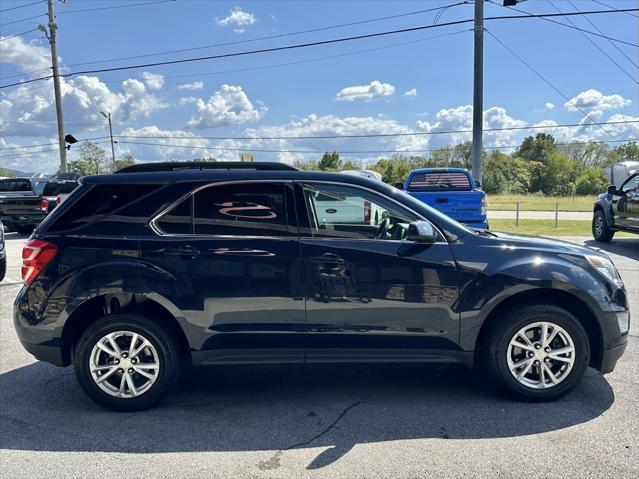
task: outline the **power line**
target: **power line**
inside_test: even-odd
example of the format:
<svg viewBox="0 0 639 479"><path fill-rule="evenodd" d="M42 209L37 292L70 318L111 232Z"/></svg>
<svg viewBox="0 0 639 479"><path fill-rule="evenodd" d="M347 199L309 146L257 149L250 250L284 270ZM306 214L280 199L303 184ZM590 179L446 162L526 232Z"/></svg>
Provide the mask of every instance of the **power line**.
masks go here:
<svg viewBox="0 0 639 479"><path fill-rule="evenodd" d="M2 13L27 7L39 4L41 4L41 0L27 4L17 6L4 9L0 10L0 13Z"/></svg>
<svg viewBox="0 0 639 479"><path fill-rule="evenodd" d="M370 23L415 15L462 5L469 2L464 1L449 5L433 8L425 9L399 14L375 18L335 25L273 35L242 40L206 45L181 49L171 50L132 56L114 58L103 60L78 63L64 65L68 67L80 66L141 58L194 51L225 46L230 46L280 38L341 28Z"/></svg>
<svg viewBox="0 0 639 479"><path fill-rule="evenodd" d="M560 90L555 86L545 77L540 73L507 45L498 38L490 31L488 29L484 30L509 52L529 69L545 83L561 96L568 102L571 100ZM590 115L577 105L575 103L573 106L590 120ZM607 134L608 136L612 137L614 136L599 124L599 128Z"/></svg>
<svg viewBox="0 0 639 479"><path fill-rule="evenodd" d="M121 144L148 146L159 146L169 148L183 148L222 151L231 151L246 152L247 150L258 153L291 153L314 154L322 154L326 150L304 150L282 149L262 149L246 148L202 146L194 146L174 144L143 142L119 141L118 144L123 145ZM437 147L439 148L419 149L391 150L337 150L341 154L370 154L393 153L410 153L438 151L446 147ZM610 140L590 141L563 143L554 143L558 146L564 146L580 144L603 143L622 143L639 140L639 138L631 138L620 140ZM484 147L485 150L498 149L511 149L519 147L521 145L499 146L488 146Z"/></svg>
<svg viewBox="0 0 639 479"><path fill-rule="evenodd" d="M628 13L631 11L639 11L639 9L629 9L623 10L617 9L613 9L606 11L592 11L576 13L570 12L563 12L552 15L546 15L534 14L514 7L506 6L505 8L525 14L528 18L537 18L575 30L595 36L608 39L615 42L638 48L639 45L603 34L595 32L572 25L560 22L546 17L557 16L572 16L580 14L585 15L596 13ZM493 0L485 0L501 7L501 4ZM515 17L519 19L524 17ZM485 20L492 19L490 18L486 18Z"/></svg>
<svg viewBox="0 0 639 479"><path fill-rule="evenodd" d="M427 25L387 31L319 41L253 50L208 56L166 61L106 68L80 71L67 73L59 76L66 77L81 75L146 68L169 65L196 62L216 59L227 58L303 48L378 37L395 34L411 32L472 22L474 19L465 19L433 25ZM599 10L597 11L571 12L567 13L528 14L519 16L515 15L488 17L484 20L494 20L557 16L568 16L607 13L612 11ZM52 78L52 75L46 76L0 86L1 89L47 79ZM639 46L620 40L615 40L638 47ZM639 11L639 9L626 9L630 11ZM600 36L601 34L591 33Z"/></svg>
<svg viewBox="0 0 639 479"><path fill-rule="evenodd" d="M26 31L9 36L5 37L0 37L0 42L10 39L15 37L24 35L38 30L39 29L35 28ZM43 70L38 70L41 71L45 71ZM16 75L19 76L21 75Z"/></svg>
<svg viewBox="0 0 639 479"><path fill-rule="evenodd" d="M101 7L83 9L75 10L67 10L59 12L58 15L67 14L81 13L95 11L106 10L144 6L166 3L172 3L177 0L158 0L156 1L152 1L140 3L132 4L120 5Z"/></svg>
<svg viewBox="0 0 639 479"><path fill-rule="evenodd" d="M345 139L368 138L404 137L425 136L448 134L472 133L473 129L462 129L458 130L449 130L425 132L412 132L370 134L336 135L298 136L265 136L253 137L205 136L201 136L190 138L182 136L159 136L146 135L142 136L130 135L114 135L118 138L133 139L187 139L200 140L204 139L209 140L245 140L256 141L279 140L302 140L325 139ZM485 132L514 131L536 129L545 129L568 128L623 124L639 123L639 120L625 120L615 122L579 123L555 125L536 125L520 127L509 127L484 129Z"/></svg>
<svg viewBox="0 0 639 479"><path fill-rule="evenodd" d="M50 152L59 150L59 148L55 147L57 148L53 148L36 151L30 152L17 153L9 155L4 155L0 156L0 160L1 160L9 158L19 157L32 155L38 153Z"/></svg>
<svg viewBox="0 0 639 479"><path fill-rule="evenodd" d="M596 0L592 0L593 2L609 8L613 10L616 10L626 14L627 15L639 18L639 16L630 12L622 11L616 9L610 5L600 1Z"/></svg>
<svg viewBox="0 0 639 479"><path fill-rule="evenodd" d="M583 32L578 32L594 46L616 66L621 71L627 76L635 83L639 86L639 81L637 80L627 71L614 59L592 39ZM550 5L557 11L561 11L554 3L552 0L547 0ZM574 26L576 26L572 20L568 18L567 21ZM570 4L578 11L580 11L569 1Z"/></svg>
<svg viewBox="0 0 639 479"><path fill-rule="evenodd" d="M608 39L607 39L610 44L630 62L635 68L639 69L639 66L614 42ZM583 18L591 25L600 33L604 33L586 16ZM580 11L571 0L567 0L570 5L577 11Z"/></svg>
<svg viewBox="0 0 639 479"><path fill-rule="evenodd" d="M36 148L46 146L53 145L53 143L45 143L43 144L29 145L10 147L3 147L0 151L21 149L34 148ZM101 136L99 137L87 138L80 140L78 140L79 142L84 141L90 141L104 139L110 137L105 136Z"/></svg>
<svg viewBox="0 0 639 479"><path fill-rule="evenodd" d="M0 27L3 27L9 25L26 21L46 16L46 14L42 13L44 14L41 14L24 18L0 24Z"/></svg>
<svg viewBox="0 0 639 479"><path fill-rule="evenodd" d="M309 63L350 56L358 54L366 53L413 44L435 39L466 33L473 30L466 29L439 35L431 36L409 41L390 44L372 48L357 50L340 54L331 55L289 62L236 69L226 70L211 72L203 72L190 74L174 75L168 75L163 77L166 79L174 79L210 76L275 68ZM122 79L104 80L99 80L103 83L120 83L128 78L120 78ZM30 85L23 88L34 89L48 87L48 85ZM91 82L91 79L76 78L74 82Z"/></svg>

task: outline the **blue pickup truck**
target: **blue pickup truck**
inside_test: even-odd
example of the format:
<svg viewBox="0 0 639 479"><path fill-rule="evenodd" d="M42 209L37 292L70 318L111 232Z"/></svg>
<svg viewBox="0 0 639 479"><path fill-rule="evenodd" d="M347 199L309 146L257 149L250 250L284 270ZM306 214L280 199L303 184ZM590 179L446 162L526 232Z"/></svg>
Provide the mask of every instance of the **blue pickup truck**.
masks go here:
<svg viewBox="0 0 639 479"><path fill-rule="evenodd" d="M419 200L431 206L454 219L472 228L488 229L487 215L487 201L485 192L480 189L469 171L463 168L421 168L411 172L402 186L402 189Z"/></svg>

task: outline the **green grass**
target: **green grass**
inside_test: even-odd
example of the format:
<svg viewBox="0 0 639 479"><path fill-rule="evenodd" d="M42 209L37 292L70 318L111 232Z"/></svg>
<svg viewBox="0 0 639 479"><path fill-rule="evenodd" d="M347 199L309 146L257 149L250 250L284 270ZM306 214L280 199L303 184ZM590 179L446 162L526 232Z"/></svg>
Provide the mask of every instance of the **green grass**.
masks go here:
<svg viewBox="0 0 639 479"><path fill-rule="evenodd" d="M593 204L596 198L595 196L556 197L548 196L526 195L488 195L488 203L489 209L496 211L514 211L518 200L520 203L520 211L555 211L555 203L559 203L559 211L583 211L590 212L593 208Z"/></svg>
<svg viewBox="0 0 639 479"><path fill-rule="evenodd" d="M527 219L519 221L519 226L515 226L515 221L510 219L491 219L489 223L491 230L520 234L524 234L540 236L591 236L591 222L579 220L559 220L558 227L554 227L554 220L533 220ZM614 237L632 237L633 234L617 232Z"/></svg>

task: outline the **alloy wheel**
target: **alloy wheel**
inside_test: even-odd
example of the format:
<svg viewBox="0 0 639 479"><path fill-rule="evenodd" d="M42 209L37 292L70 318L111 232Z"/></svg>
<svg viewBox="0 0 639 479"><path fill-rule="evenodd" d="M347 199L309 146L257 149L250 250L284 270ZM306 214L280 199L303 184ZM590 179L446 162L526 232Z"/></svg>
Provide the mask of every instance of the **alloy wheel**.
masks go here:
<svg viewBox="0 0 639 479"><path fill-rule="evenodd" d="M120 398L132 398L140 396L150 389L157 380L160 372L160 363L157 351L151 342L140 333L128 331L117 331L107 334L97 341L91 352L89 359L89 370L96 385L102 390L112 396Z"/></svg>
<svg viewBox="0 0 639 479"><path fill-rule="evenodd" d="M555 323L542 321L529 324L517 331L510 341L507 350L507 358L508 367L512 375L521 385L535 389L542 389L554 387L567 378L574 365L576 352L573 340L567 331Z"/></svg>

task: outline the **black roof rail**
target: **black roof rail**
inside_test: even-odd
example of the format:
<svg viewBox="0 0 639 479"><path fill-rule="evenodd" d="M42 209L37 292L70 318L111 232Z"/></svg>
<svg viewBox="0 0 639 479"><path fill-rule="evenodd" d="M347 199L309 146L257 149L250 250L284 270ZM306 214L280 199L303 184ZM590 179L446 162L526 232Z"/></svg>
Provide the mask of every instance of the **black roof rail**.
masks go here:
<svg viewBox="0 0 639 479"><path fill-rule="evenodd" d="M274 162L250 162L228 161L205 162L189 161L184 161L180 162L164 162L144 163L132 165L121 169L114 173L162 172L188 170L235 170L233 169L282 171L287 170L297 171L297 168L284 163Z"/></svg>

